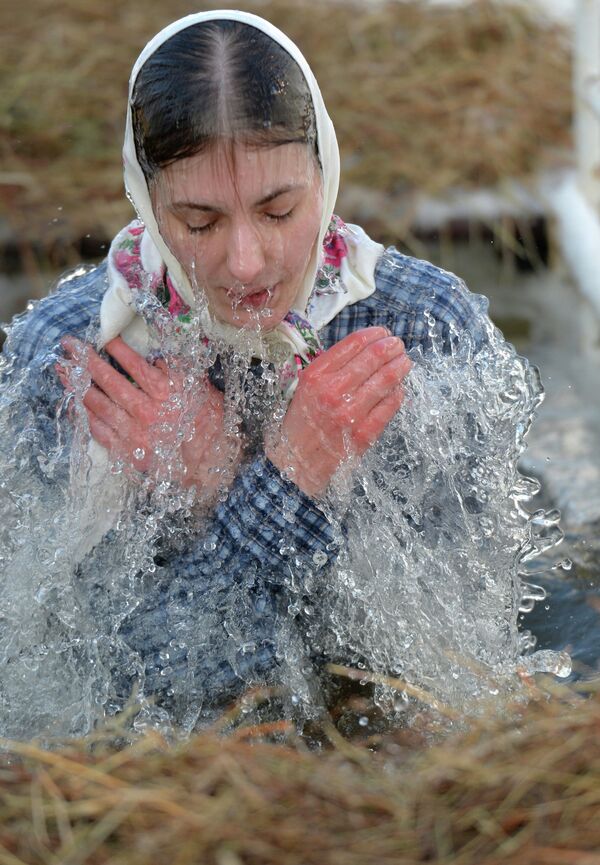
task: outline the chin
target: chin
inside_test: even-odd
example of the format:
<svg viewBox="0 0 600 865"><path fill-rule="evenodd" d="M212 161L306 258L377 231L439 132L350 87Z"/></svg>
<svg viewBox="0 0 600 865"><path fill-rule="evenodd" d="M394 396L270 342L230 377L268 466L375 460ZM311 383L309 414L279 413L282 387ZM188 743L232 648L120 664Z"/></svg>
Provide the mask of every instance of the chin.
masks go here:
<svg viewBox="0 0 600 865"><path fill-rule="evenodd" d="M287 312L283 312L273 311L271 316L262 318L259 318L259 324L261 331L269 332L275 329L284 319Z"/></svg>
<svg viewBox="0 0 600 865"><path fill-rule="evenodd" d="M216 314L221 321L239 329L246 328L268 332L274 330L283 320L287 313L277 309L272 310L270 316L263 315L264 310L256 311L243 309L235 317L230 309L224 315Z"/></svg>

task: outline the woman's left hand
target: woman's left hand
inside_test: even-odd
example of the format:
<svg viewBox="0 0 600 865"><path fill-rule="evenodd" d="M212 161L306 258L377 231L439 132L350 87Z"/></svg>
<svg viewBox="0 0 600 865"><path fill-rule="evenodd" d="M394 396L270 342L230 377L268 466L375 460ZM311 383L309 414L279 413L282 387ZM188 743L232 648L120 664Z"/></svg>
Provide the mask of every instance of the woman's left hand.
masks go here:
<svg viewBox="0 0 600 865"><path fill-rule="evenodd" d="M202 495L211 494L231 476L241 454L239 437L225 432L223 395L206 378L199 382L193 394L195 405L190 412L189 396L184 394L184 372L170 369L162 359L151 365L119 337L107 343L105 349L132 378L134 384L98 355L90 345L68 336L61 342L66 356L84 366L92 380L83 398L92 436L116 458L125 461L141 472L151 475L158 481L168 475L157 449L174 452L178 447L182 470L180 476L173 478L186 487L195 484ZM59 364L56 369L64 386L72 389L68 368ZM187 424L189 433L181 444L177 443L178 435ZM182 398L188 400L188 406L181 405ZM191 431L188 420L191 416Z"/></svg>

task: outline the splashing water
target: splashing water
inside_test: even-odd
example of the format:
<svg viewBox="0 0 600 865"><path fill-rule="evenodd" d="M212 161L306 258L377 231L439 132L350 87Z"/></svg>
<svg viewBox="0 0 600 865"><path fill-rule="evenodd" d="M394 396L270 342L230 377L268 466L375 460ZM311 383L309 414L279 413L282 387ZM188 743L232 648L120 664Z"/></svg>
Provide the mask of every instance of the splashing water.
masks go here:
<svg viewBox="0 0 600 865"><path fill-rule="evenodd" d="M211 497L181 486L180 443L190 440L204 397L200 384L207 376L225 391L225 426L231 437L243 437L246 462L259 450L266 430L280 423L286 411L276 372L283 359L271 348L258 363L251 357L255 331L233 348L198 340L199 318L182 332L149 292L141 292L137 309L151 325L159 353L184 372L176 429L166 421L158 431L159 476L145 477L91 444L83 400L90 376L73 362L73 393L66 397L53 372L58 349L20 369L9 354L30 324L24 315L13 322L2 367L3 387L0 403L0 624L0 733L13 737L84 734L104 717L121 710L135 687L141 709L137 724L175 724L191 731L214 706L237 695L257 679L247 665L265 650L253 627L261 608L273 624L275 670L264 677L287 685L296 714L307 718L319 710L319 668L329 659L404 678L457 707L515 680L515 671L532 645L530 634L517 632L517 615L544 596L539 587L521 582L520 565L560 540L557 514L528 513L523 504L537 491L537 483L516 472L524 436L541 395L538 377L480 314L488 338L477 351L466 336L446 354L431 322L429 351L414 350L405 404L377 444L360 461L350 460L338 473L323 503L338 555L299 556L283 527L280 540L281 568L269 569L249 559L243 578L230 582L211 529L211 510L226 500L234 469L224 470ZM169 562L198 542L212 563L208 580L170 568ZM144 639L150 627L163 629L160 652L143 660L132 622L139 609L147 610L136 626ZM565 657L546 652L526 657L526 667L567 675ZM234 670L237 690L216 696L210 685L224 664ZM270 587L278 602L272 610L256 587ZM59 286L64 295L77 291L77 279ZM93 322L86 337L93 343L97 330Z"/></svg>
<svg viewBox="0 0 600 865"><path fill-rule="evenodd" d="M499 678L508 686L522 661L521 652L534 647L529 632L519 634L516 615L546 597L543 589L521 580L519 564L557 543L562 537L555 512L529 514L522 505L539 490L538 482L519 474L516 467L530 419L541 395L538 374L487 324L488 340L475 354L467 338L448 356L433 335L431 351L412 353L415 365L407 383L407 400L380 440L347 479L340 478L330 495L332 514L348 507L343 529L346 537L332 584L322 598L326 628L323 638L326 653L342 653L350 662L421 684L448 704L465 708L468 701L497 691ZM565 656L550 652L527 657L527 670L569 675Z"/></svg>

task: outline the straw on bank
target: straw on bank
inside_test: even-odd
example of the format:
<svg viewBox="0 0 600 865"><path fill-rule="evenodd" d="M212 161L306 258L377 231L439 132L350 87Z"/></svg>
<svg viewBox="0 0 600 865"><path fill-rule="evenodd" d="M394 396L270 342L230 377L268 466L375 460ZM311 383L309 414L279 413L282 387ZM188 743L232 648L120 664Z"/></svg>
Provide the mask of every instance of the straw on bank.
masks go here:
<svg viewBox="0 0 600 865"><path fill-rule="evenodd" d="M50 753L29 745L9 746L0 771L0 864L7 865L110 863L114 865L201 865L410 865L424 862L451 865L598 865L600 845L600 696L585 701L537 700L502 719L477 720L471 730L428 749L415 745L419 737L407 730L315 753L292 739L289 745L268 743L273 727L246 729L229 738L206 733L171 748L157 735L148 735L121 751L97 744L91 751L84 741Z"/></svg>

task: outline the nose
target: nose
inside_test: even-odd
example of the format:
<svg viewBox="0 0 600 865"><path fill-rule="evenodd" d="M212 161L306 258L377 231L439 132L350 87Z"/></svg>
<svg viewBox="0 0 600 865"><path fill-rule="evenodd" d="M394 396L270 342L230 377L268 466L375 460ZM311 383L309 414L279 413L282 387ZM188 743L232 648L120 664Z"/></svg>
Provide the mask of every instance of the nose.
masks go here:
<svg viewBox="0 0 600 865"><path fill-rule="evenodd" d="M227 260L228 269L232 279L244 284L252 284L256 282L265 267L265 251L262 238L254 225L248 220L244 219L239 221L233 226L228 239Z"/></svg>

